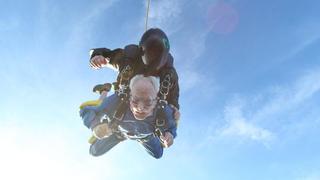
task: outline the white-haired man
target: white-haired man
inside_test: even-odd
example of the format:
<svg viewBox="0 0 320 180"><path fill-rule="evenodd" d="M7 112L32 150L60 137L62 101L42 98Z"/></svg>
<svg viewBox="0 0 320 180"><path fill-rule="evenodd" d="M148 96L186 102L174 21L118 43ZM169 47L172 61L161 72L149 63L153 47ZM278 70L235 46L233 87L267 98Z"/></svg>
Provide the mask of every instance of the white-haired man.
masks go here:
<svg viewBox="0 0 320 180"><path fill-rule="evenodd" d="M98 138L90 147L90 155L97 156L104 154L120 142L126 139L136 140L142 144L150 155L158 159L162 157L163 151L163 147L168 147L173 144L173 139L176 135L176 124L173 115L173 109L167 105L164 109L165 115L165 122L163 126L161 126L161 131L164 134L158 135L154 132L160 127L157 124L158 114L156 113L157 97L159 90L159 80L152 76L146 77L142 75L137 75L130 80L130 96L129 101L120 118L115 119L115 114L119 109L120 97L116 94L107 97L100 106L94 107L87 107L81 110L81 114L85 125L93 130L93 134ZM101 122L101 119L107 119L108 122Z"/></svg>

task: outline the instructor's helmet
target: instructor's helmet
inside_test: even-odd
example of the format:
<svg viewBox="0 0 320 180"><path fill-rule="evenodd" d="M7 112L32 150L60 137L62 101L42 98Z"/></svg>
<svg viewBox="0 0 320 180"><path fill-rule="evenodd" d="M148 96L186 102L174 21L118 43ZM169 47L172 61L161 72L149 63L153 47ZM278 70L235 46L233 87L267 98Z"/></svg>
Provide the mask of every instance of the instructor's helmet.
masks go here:
<svg viewBox="0 0 320 180"><path fill-rule="evenodd" d="M157 71L164 66L167 62L170 47L168 38L165 33L161 30L157 28L151 28L144 33L141 39L139 44L142 50L142 59L144 64L147 65L149 71Z"/></svg>

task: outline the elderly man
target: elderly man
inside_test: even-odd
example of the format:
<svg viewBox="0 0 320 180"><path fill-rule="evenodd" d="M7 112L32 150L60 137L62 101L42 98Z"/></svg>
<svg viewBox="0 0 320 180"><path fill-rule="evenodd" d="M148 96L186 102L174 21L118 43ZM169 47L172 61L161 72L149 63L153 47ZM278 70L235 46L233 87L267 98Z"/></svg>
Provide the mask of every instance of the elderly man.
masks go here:
<svg viewBox="0 0 320 180"><path fill-rule="evenodd" d="M98 138L90 147L90 155L97 156L104 154L120 142L126 139L136 140L143 145L147 152L155 158L161 158L163 153L163 147L168 147L173 144L173 139L176 135L176 124L173 115L173 110L168 106L164 107L165 119L164 124L159 129L158 119L156 111L157 100L157 96L159 89L159 81L153 76L144 77L143 75L137 75L130 80L130 89L131 91L129 101L122 114L121 118L115 118L116 111L119 111L119 104L121 100L117 93L106 98L100 106L96 107L85 107L80 113L84 121L85 125L93 130L93 134ZM160 129L160 134L156 133ZM103 121L107 119L107 123Z"/></svg>
<svg viewBox="0 0 320 180"><path fill-rule="evenodd" d="M119 48L112 50L105 48L98 48L92 49L91 53L90 64L92 68L97 69L104 67L110 67L119 71L117 81L113 86L116 90L125 85L126 87L132 77L137 74L142 74L146 76L155 76L160 77L161 88L160 89L159 97L167 101L174 109L175 114L174 115L176 120L178 121L180 117L179 107L179 90L178 75L173 64L173 58L170 52L169 53L170 47L169 40L165 32L158 28L149 28L142 36L139 45L133 44L128 45L123 48ZM102 93L106 88L102 85L100 89Z"/></svg>

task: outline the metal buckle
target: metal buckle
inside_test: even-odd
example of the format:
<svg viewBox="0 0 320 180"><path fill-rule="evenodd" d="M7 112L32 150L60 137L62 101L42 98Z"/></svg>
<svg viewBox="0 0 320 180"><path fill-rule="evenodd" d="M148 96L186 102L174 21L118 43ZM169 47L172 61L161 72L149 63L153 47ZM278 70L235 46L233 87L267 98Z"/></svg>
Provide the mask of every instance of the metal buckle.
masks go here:
<svg viewBox="0 0 320 180"><path fill-rule="evenodd" d="M161 137L159 136L163 136L163 135L162 131L158 128L156 128L155 131L156 136Z"/></svg>
<svg viewBox="0 0 320 180"><path fill-rule="evenodd" d="M164 79L161 83L160 89L160 93L163 97L163 99L166 99L167 94L168 95L170 88L171 84L170 80L171 81L170 75L168 74L167 74Z"/></svg>
<svg viewBox="0 0 320 180"><path fill-rule="evenodd" d="M161 127L165 125L165 120L160 120L158 117L156 120L156 126Z"/></svg>

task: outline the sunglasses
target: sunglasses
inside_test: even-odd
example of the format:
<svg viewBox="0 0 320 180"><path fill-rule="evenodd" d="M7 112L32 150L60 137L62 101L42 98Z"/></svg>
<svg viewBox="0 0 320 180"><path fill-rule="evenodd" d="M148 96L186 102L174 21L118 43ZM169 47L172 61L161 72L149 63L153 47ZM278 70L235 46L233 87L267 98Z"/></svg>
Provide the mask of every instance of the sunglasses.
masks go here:
<svg viewBox="0 0 320 180"><path fill-rule="evenodd" d="M136 107L141 103L145 109L148 109L152 107L158 99L157 98L151 99L135 98L137 97L130 96L130 98L129 99L131 104Z"/></svg>

